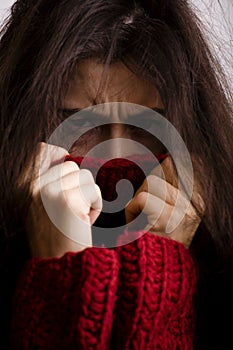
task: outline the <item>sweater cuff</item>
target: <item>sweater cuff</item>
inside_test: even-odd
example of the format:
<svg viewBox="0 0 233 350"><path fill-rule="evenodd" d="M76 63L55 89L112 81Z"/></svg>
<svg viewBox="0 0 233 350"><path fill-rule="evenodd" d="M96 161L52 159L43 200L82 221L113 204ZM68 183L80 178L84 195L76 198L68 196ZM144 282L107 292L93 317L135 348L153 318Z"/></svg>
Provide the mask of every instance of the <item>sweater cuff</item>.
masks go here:
<svg viewBox="0 0 233 350"><path fill-rule="evenodd" d="M13 323L12 327L13 341L13 348L21 349L55 349L64 348L71 349L75 348L82 349L109 349L106 339L110 339L118 277L119 265L116 252L103 248L88 248L79 253L67 253L61 258L41 259L35 258L28 261L23 269L19 278L13 304ZM61 340L60 334L66 335L65 339ZM51 338L53 343L49 344Z"/></svg>

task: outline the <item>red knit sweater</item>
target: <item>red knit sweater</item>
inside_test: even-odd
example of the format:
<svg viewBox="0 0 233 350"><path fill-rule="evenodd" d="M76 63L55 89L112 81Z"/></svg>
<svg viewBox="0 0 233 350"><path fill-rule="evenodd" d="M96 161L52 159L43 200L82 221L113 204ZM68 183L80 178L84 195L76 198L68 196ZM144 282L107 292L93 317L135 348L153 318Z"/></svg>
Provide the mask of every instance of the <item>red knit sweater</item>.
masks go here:
<svg viewBox="0 0 233 350"><path fill-rule="evenodd" d="M67 253L61 258L41 259L35 258L28 261L20 274L13 302L12 333L12 350L28 349L55 350L61 349L100 350L152 349L173 350L182 349L189 350L193 349L193 344L195 317L193 303L196 281L196 275L194 263L189 251L180 244L170 239L147 233L133 242L124 245L124 240L128 241L129 236L135 233L125 232L120 238L122 245L115 248L88 248L78 253Z"/></svg>
<svg viewBox="0 0 233 350"><path fill-rule="evenodd" d="M149 234L146 234L135 242L112 249L102 248L89 248L79 253L68 253L59 259L32 259L26 264L19 279L14 301L12 332L13 349L39 349L43 350L72 349L97 349L101 350L114 349L153 349L174 350L179 349L192 350L194 327L193 298L196 283L193 261L188 251L180 244L175 241Z"/></svg>

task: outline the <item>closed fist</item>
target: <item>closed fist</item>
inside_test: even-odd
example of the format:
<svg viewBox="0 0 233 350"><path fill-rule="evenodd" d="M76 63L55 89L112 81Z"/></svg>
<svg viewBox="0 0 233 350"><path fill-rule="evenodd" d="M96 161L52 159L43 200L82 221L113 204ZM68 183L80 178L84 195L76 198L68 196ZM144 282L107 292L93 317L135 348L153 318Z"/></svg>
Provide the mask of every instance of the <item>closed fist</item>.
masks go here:
<svg viewBox="0 0 233 350"><path fill-rule="evenodd" d="M68 153L65 149L40 142L36 161L35 178L31 185L32 201L29 214L27 221L28 234L32 255L43 258L48 257L59 257L70 251L80 251L88 247L92 246L92 240L91 227L101 212L102 206L102 201L100 189L95 183L92 175L90 171L84 169L80 170L77 164L71 161L63 162Z"/></svg>

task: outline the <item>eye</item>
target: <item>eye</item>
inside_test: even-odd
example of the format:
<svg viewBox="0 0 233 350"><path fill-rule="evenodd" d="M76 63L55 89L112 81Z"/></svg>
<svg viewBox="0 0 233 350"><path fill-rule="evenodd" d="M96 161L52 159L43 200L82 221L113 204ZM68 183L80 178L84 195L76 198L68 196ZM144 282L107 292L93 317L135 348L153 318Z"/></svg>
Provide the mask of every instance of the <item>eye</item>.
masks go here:
<svg viewBox="0 0 233 350"><path fill-rule="evenodd" d="M83 134L84 133L90 130L90 131L99 130L99 129L103 123L100 119L99 115L95 115L92 111L92 113L86 113L84 112L78 113L82 110L78 109L58 109L58 114L62 120L63 121L65 121L67 129L71 132L77 130Z"/></svg>
<svg viewBox="0 0 233 350"><path fill-rule="evenodd" d="M91 120L84 118L76 118L76 119L72 121L73 125L80 130L83 130L81 131L85 132L91 129L96 129L99 127L96 127L96 122L95 124L93 120Z"/></svg>
<svg viewBox="0 0 233 350"><path fill-rule="evenodd" d="M79 109L75 109L63 108L59 108L58 111L58 116L64 120L77 113L81 110Z"/></svg>
<svg viewBox="0 0 233 350"><path fill-rule="evenodd" d="M138 133L145 131L152 133L152 134L161 127L161 122L156 118L150 115L138 115L131 119L130 124L130 129Z"/></svg>

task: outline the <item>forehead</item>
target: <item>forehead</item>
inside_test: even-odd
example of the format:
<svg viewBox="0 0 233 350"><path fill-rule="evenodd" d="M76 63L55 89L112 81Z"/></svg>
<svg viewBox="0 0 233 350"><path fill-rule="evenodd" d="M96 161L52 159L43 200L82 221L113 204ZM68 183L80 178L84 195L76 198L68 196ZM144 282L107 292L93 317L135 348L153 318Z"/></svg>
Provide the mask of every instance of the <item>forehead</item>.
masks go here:
<svg viewBox="0 0 233 350"><path fill-rule="evenodd" d="M128 102L143 105L151 108L155 107L162 108L163 106L157 89L150 83L131 72L121 61L110 65L106 69L105 65L96 59L86 59L77 64L77 65L68 84L68 88L65 95L64 104L65 108L85 108L90 106L90 105L108 102Z"/></svg>

